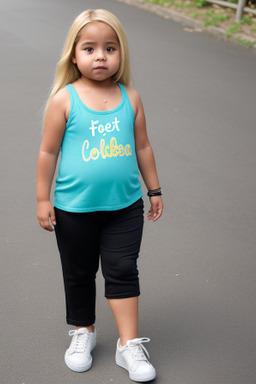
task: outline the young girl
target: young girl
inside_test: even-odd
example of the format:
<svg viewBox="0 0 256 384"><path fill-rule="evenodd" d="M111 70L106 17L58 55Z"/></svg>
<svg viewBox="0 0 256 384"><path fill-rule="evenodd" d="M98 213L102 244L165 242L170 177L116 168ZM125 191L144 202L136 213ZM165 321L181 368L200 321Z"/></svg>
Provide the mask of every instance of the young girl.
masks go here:
<svg viewBox="0 0 256 384"><path fill-rule="evenodd" d="M69 32L61 59L58 64L55 83L46 108L43 137L40 149L37 168L37 215L39 223L45 230L55 231L61 258L63 272L66 302L66 322L77 327L69 332L72 337L71 343L65 354L65 364L74 371L81 372L91 369L92 361L91 352L96 344L95 313L95 279L99 264L100 254L103 275L105 279L105 294L116 321L120 337L117 343L116 354L116 364L128 370L131 380L142 382L155 379L155 370L146 357L147 352L142 343L151 341L147 338L138 338L138 297L140 293L137 266L137 260L140 248L143 224L143 206L141 186L138 177L140 171L147 188L151 206L147 215L148 219L155 221L161 217L163 206L154 157L147 135L143 107L138 93L130 86L130 76L129 57L126 36L118 19L110 12L98 9L85 11L76 18ZM56 181L54 209L50 201L50 192L60 148L61 154L58 177Z"/></svg>

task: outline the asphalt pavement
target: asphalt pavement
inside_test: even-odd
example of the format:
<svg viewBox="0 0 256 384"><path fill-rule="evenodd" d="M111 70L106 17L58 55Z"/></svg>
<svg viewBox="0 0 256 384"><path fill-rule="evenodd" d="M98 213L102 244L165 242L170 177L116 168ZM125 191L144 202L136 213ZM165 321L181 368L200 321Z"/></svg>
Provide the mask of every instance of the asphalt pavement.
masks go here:
<svg viewBox="0 0 256 384"><path fill-rule="evenodd" d="M94 360L92 369L84 374L73 373L64 365L63 356L70 340L65 319L64 294L60 262L54 235L43 231L36 221L35 170L41 136L44 104L47 98L68 29L76 15L88 8L105 8L118 15L126 30L130 45L134 85L141 95L147 116L148 130L157 161L159 175L164 193L165 212L158 223L145 223L144 236L139 264L142 295L140 299L140 336L150 337L149 352L157 371L157 378L153 383L177 384L256 384L256 296L255 292L256 258L256 122L255 111L256 89L256 53L237 44L219 40L203 33L189 33L178 23L116 1L84 0L0 0L1 87L0 100L1 147L0 220L1 251L0 264L0 384L31 384L130 383L127 372L115 365L114 359L117 331L112 315L104 298L103 279L99 271L97 282L97 319L98 343L93 353ZM148 208L147 196L144 204Z"/></svg>

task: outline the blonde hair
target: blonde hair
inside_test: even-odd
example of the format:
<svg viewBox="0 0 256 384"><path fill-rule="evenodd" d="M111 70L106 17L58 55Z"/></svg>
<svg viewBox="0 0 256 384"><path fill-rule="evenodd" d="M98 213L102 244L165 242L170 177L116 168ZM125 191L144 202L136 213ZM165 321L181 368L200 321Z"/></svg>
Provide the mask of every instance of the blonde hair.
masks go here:
<svg viewBox="0 0 256 384"><path fill-rule="evenodd" d="M79 79L81 75L76 65L72 61L74 54L76 45L80 38L84 27L90 22L99 21L106 23L115 31L120 45L120 65L118 71L113 77L113 81L122 83L124 85L128 85L131 83L130 62L128 44L125 32L119 20L115 15L108 11L103 9L98 9L94 10L87 10L78 15L71 27L67 36L61 58L57 65L55 80L46 106L47 108L53 96L66 85Z"/></svg>

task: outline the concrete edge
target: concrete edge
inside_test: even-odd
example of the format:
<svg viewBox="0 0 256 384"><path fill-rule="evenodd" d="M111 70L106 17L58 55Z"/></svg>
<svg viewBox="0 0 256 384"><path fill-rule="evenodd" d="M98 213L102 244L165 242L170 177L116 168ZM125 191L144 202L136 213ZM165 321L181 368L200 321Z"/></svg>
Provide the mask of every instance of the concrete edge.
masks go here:
<svg viewBox="0 0 256 384"><path fill-rule="evenodd" d="M250 36L239 34L235 34L229 37L226 36L225 30L219 27L214 26L210 26L206 28L203 26L203 22L194 19L180 13L171 9L162 7L156 4L148 3L143 4L143 0L115 0L129 5L137 7L158 15L166 19L171 19L184 25L186 31L191 32L193 31L198 32L206 32L211 35L215 36L222 39L226 41L232 41L238 44L237 39L241 39L251 42L255 41ZM256 44L251 48L256 50Z"/></svg>

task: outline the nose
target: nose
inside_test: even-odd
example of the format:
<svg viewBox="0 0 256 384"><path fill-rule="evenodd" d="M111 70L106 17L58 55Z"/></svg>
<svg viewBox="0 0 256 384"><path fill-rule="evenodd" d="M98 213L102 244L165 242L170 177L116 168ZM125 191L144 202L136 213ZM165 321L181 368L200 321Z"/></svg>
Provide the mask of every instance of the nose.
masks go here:
<svg viewBox="0 0 256 384"><path fill-rule="evenodd" d="M102 50L98 50L97 53L96 57L96 61L104 61L106 60L106 56L104 51Z"/></svg>

